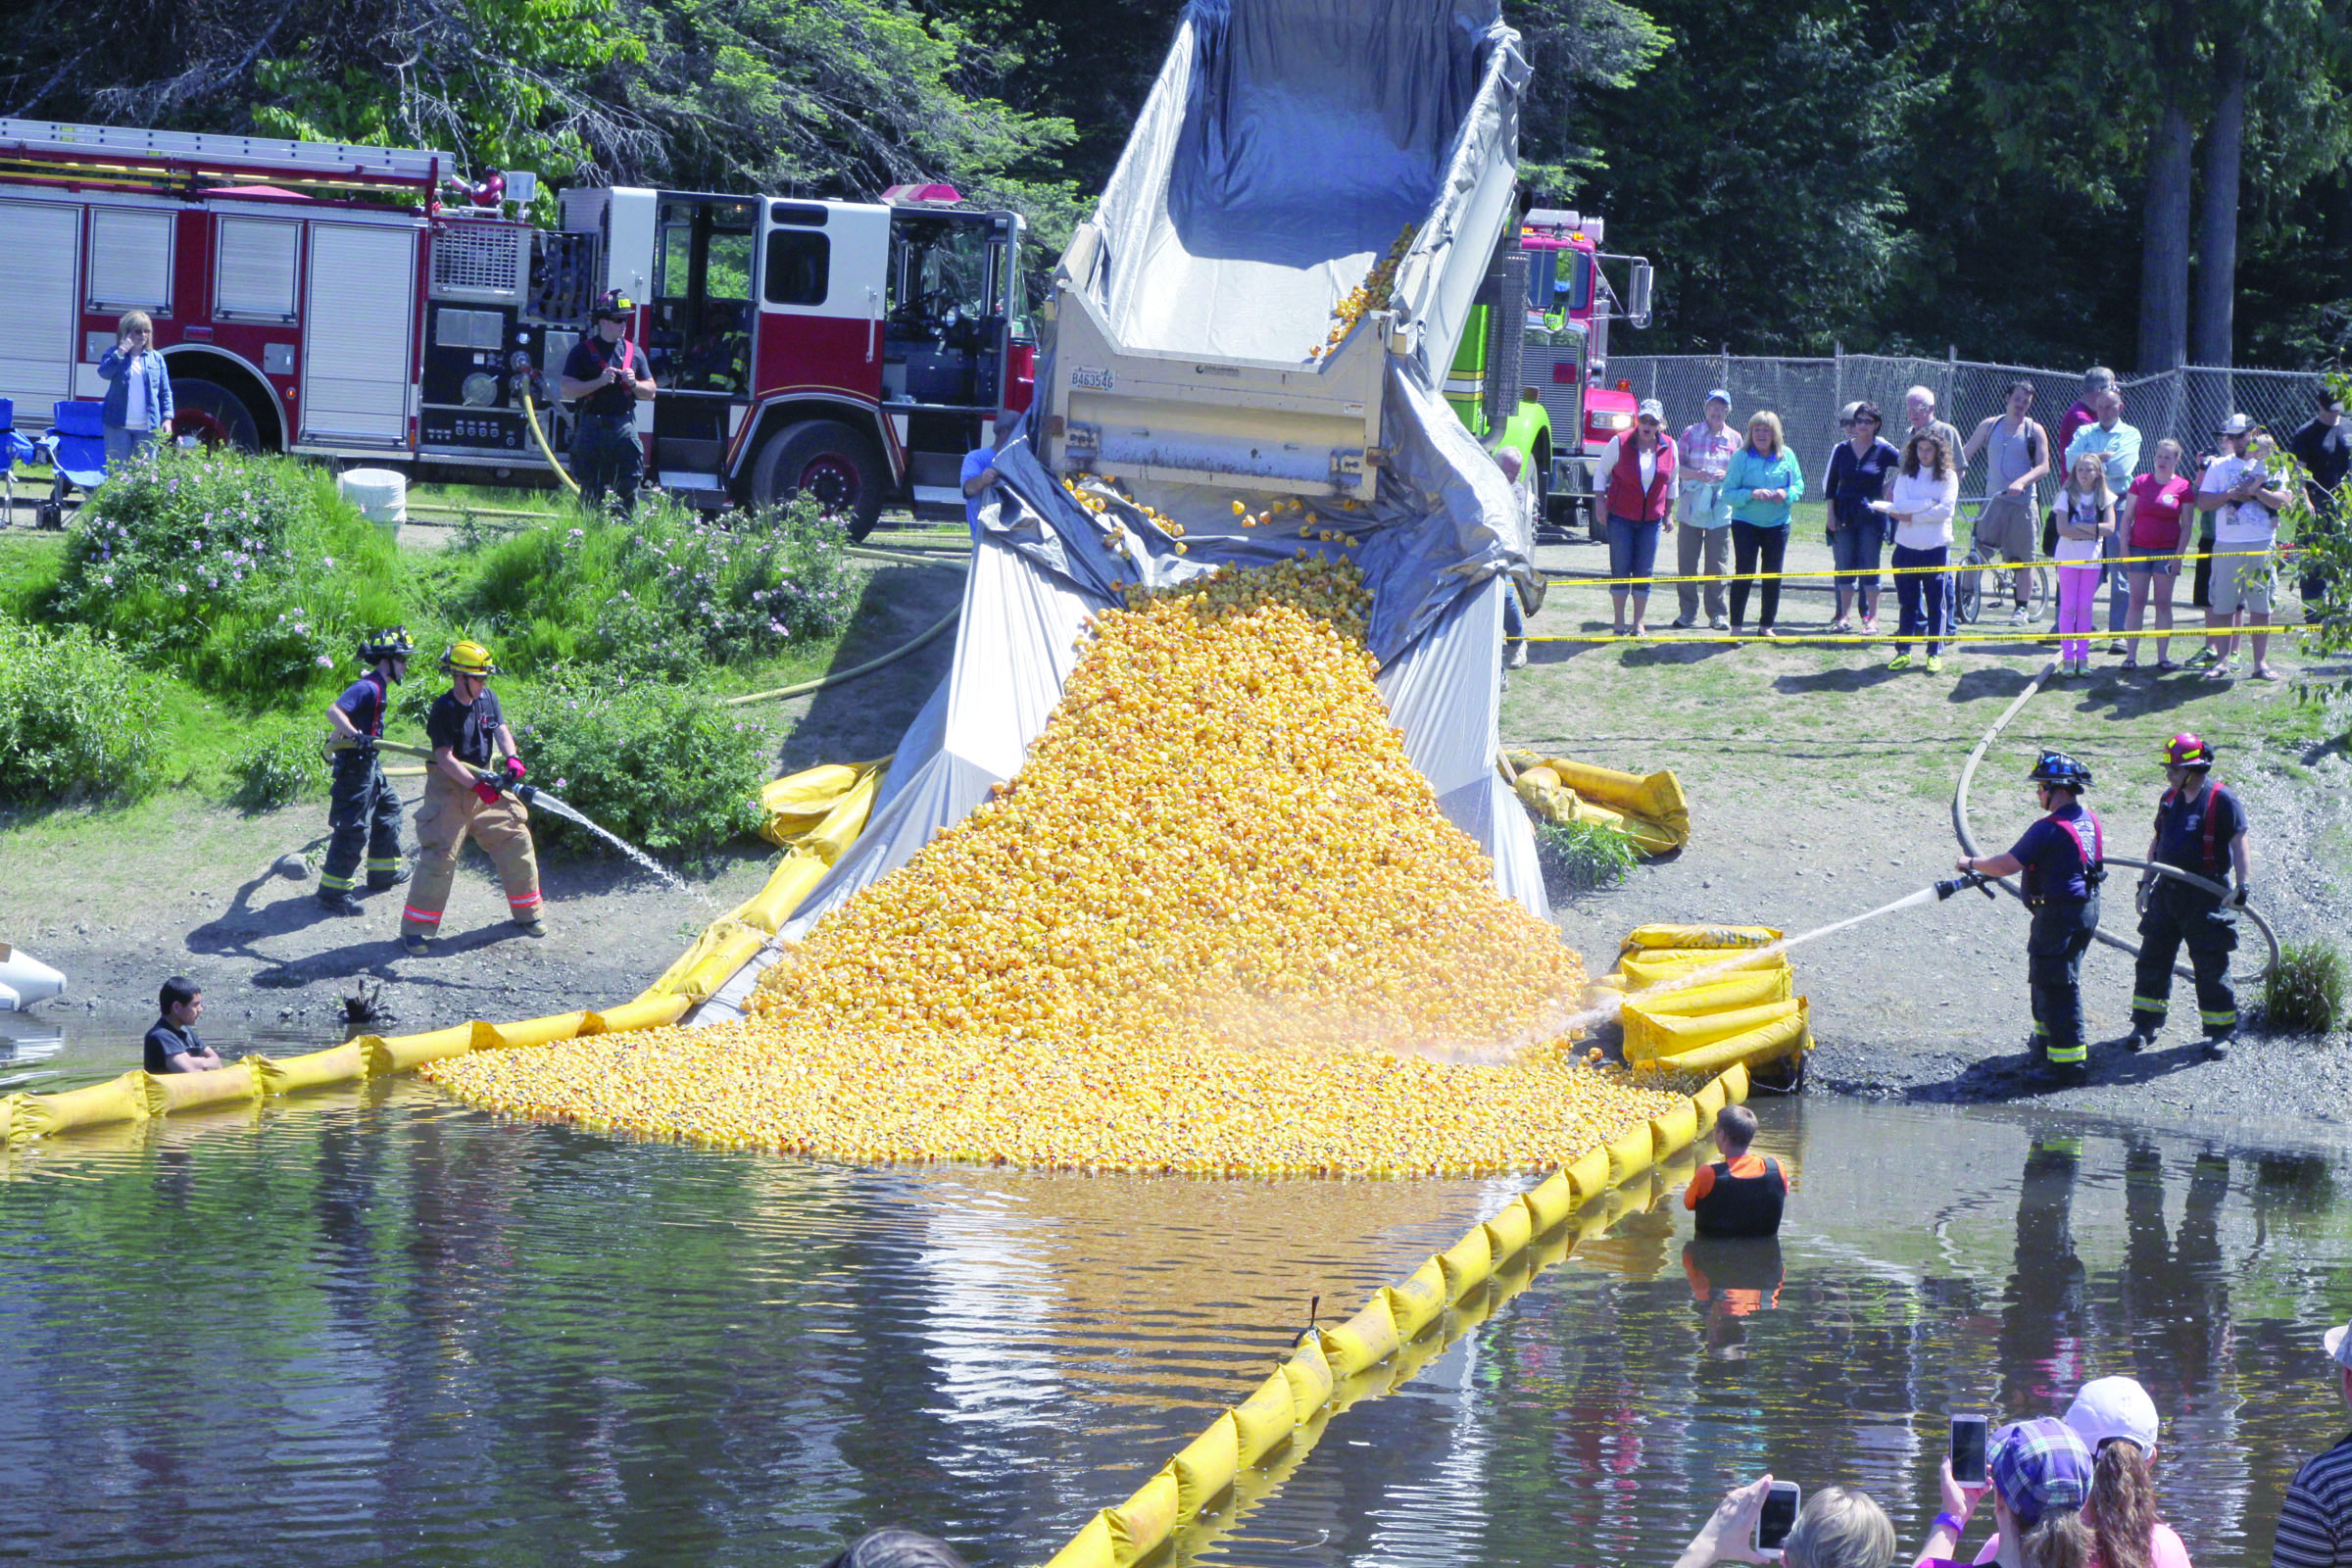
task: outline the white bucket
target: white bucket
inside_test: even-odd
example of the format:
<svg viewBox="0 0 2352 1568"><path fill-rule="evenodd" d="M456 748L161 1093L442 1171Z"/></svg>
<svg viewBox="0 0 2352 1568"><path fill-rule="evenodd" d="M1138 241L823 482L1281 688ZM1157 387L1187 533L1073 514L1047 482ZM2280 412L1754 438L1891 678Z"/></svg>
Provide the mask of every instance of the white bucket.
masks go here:
<svg viewBox="0 0 2352 1568"><path fill-rule="evenodd" d="M407 478L405 474L390 469L359 468L344 471L338 478L339 493L397 541L400 527L405 521Z"/></svg>

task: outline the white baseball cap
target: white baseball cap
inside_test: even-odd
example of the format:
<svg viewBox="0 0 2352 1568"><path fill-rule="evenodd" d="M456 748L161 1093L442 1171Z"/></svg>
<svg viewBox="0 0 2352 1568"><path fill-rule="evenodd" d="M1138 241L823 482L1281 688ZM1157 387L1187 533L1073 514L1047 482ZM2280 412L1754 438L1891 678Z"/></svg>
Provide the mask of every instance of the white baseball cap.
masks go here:
<svg viewBox="0 0 2352 1568"><path fill-rule="evenodd" d="M2352 1323L2328 1330L2324 1338L2324 1346L2329 1357L2343 1367L2352 1368Z"/></svg>
<svg viewBox="0 0 2352 1568"><path fill-rule="evenodd" d="M2082 1387L2063 1418L2094 1455L2103 1443L2115 1439L2129 1439L2151 1459L2156 1452L2159 1421L2153 1401L2142 1386L2132 1378L2116 1376L2096 1379Z"/></svg>

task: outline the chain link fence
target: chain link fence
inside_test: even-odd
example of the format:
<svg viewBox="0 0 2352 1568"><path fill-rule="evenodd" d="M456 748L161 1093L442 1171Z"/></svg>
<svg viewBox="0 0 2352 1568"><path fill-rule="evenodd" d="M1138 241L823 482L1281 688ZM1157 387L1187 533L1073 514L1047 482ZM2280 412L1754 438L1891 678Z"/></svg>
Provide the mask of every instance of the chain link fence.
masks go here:
<svg viewBox="0 0 2352 1568"><path fill-rule="evenodd" d="M1628 381L1637 397L1655 397L1665 406L1670 432L1702 418L1707 391L1720 386L1732 394L1735 428L1760 409L1779 413L1789 447L1803 465L1810 498L1815 498L1834 447L1845 437L1838 419L1845 404L1862 399L1877 404L1886 419L1882 434L1899 446L1907 423L1903 402L1910 387L1923 385L1936 393L1938 416L1953 424L1965 441L1983 418L2002 413L2010 385L2025 379L2035 388L2033 416L2050 430L2082 391L2082 372L1968 361L1840 354L1825 358L1615 355L1608 361L1607 379ZM2186 367L2173 371L2121 380L2125 419L2142 432L2142 468L2148 465L2158 440L2170 435L2191 456L2217 448L2215 432L2229 413L2245 412L2282 441L2314 414L2322 384L2318 373ZM1973 473L1963 476L1963 498L1983 497L1984 453L1980 452Z"/></svg>

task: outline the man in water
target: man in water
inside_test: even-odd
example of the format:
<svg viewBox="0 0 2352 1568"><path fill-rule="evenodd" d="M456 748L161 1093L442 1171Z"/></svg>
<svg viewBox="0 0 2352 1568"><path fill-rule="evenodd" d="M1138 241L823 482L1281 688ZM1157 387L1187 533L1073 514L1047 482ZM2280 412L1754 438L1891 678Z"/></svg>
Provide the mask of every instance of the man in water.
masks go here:
<svg viewBox="0 0 2352 1568"><path fill-rule="evenodd" d="M143 1044L145 1070L152 1074L211 1071L225 1065L218 1054L204 1045L193 1027L203 1011L202 991L184 976L174 975L164 982L159 992L160 1019L147 1031Z"/></svg>
<svg viewBox="0 0 2352 1568"><path fill-rule="evenodd" d="M1777 1237L1788 1187L1786 1175L1776 1158L1749 1153L1758 1126L1756 1115L1743 1105L1725 1105L1716 1118L1712 1134L1722 1159L1698 1169L1683 1196L1686 1208L1693 1212L1695 1232L1701 1237L1727 1239Z"/></svg>
<svg viewBox="0 0 2352 1568"><path fill-rule="evenodd" d="M2033 1029L2028 1061L2064 1085L2087 1082L2087 1054L2080 996L2080 964L2099 922L2098 885L2104 880L2103 830L2095 815L2081 805L2081 796L2092 785L2089 770L2066 753L2043 751L2030 775L2044 814L2002 856L1963 858L1955 863L1960 872L2002 877L2020 873L2025 902L2033 912L2028 949Z"/></svg>
<svg viewBox="0 0 2352 1568"><path fill-rule="evenodd" d="M427 956L452 888L457 856L470 833L497 864L514 924L530 937L546 936L534 845L528 825L526 768L487 679L498 672L487 649L469 640L451 645L439 666L451 676L451 689L434 702L425 723L433 758L426 774L424 799L416 816L420 861L401 925L403 947L412 956Z"/></svg>

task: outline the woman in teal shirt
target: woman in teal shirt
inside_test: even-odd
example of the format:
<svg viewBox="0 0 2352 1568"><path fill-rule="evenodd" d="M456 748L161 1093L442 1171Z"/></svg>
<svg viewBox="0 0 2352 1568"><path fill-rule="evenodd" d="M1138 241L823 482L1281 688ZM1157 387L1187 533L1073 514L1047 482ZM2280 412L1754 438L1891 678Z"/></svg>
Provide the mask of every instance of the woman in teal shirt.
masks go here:
<svg viewBox="0 0 2352 1568"><path fill-rule="evenodd" d="M1732 518L1735 569L1730 598L1732 630L1737 634L1742 630L1751 578L1761 582L1760 615L1756 635L1774 636L1785 554L1790 533L1791 508L1804 494L1801 466L1786 447L1781 420L1775 412L1761 410L1748 420L1746 444L1733 456L1721 492Z"/></svg>

